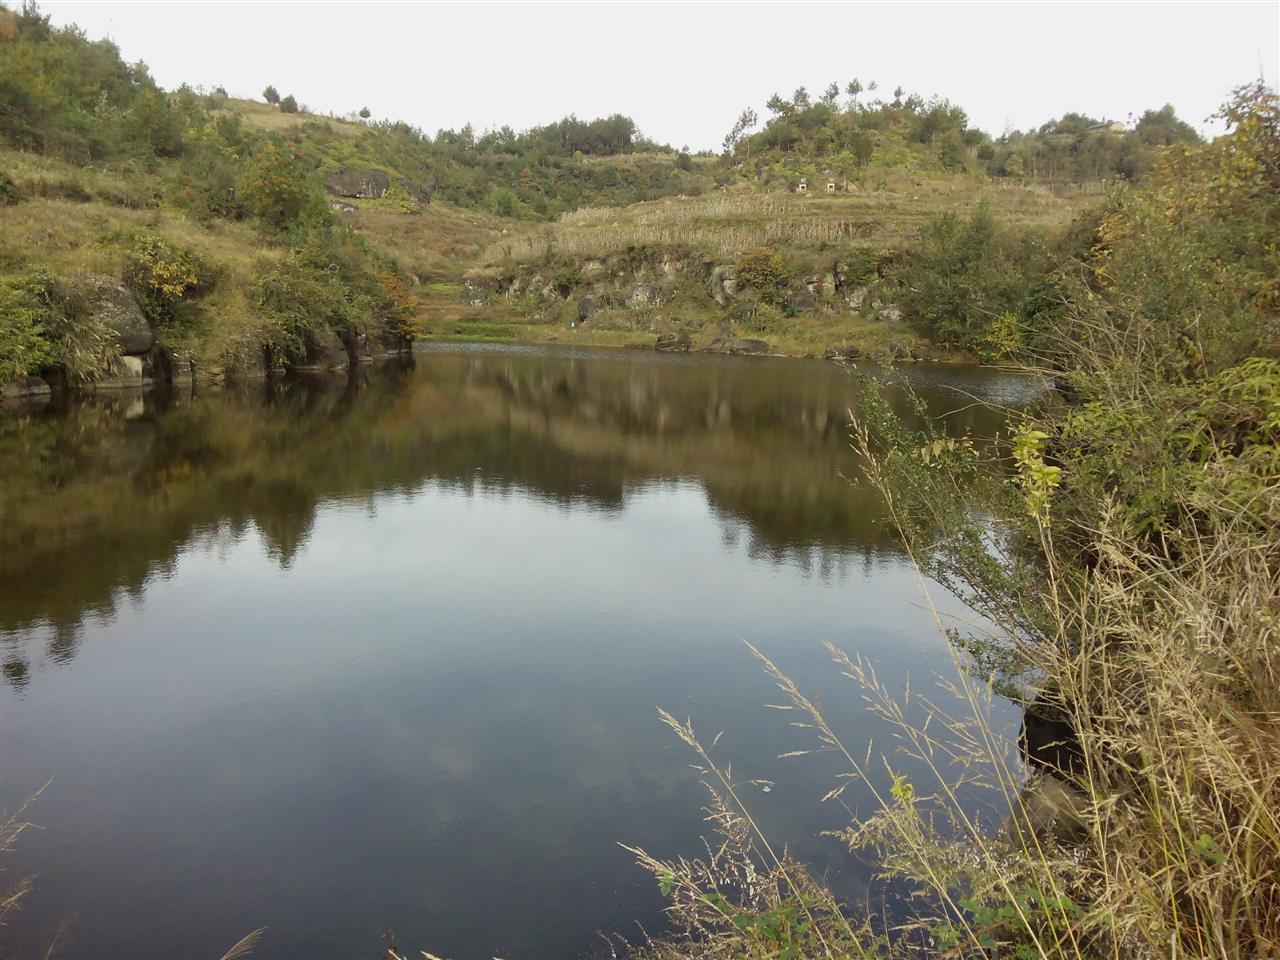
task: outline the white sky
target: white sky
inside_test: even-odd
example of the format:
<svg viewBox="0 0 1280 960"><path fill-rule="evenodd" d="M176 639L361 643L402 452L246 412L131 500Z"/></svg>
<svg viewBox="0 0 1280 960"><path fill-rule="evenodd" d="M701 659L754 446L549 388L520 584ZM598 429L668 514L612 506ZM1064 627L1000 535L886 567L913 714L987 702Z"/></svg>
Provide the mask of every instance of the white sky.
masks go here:
<svg viewBox="0 0 1280 960"><path fill-rule="evenodd" d="M519 130L573 113L584 119L620 111L633 117L646 136L678 146L715 149L744 106L765 115L764 102L775 90L786 96L803 83L815 98L830 81L877 80L884 95L900 84L909 91L943 95L967 110L972 123L997 136L1007 127L1030 128L1070 110L1119 121L1170 101L1180 116L1200 128L1233 87L1256 78L1261 70L1274 88L1280 75L1280 2L1146 3L621 3L429 3L45 2L41 7L57 24L78 23L91 38L111 37L128 60L143 60L163 87L224 85L234 95L257 97L269 82L317 112L347 113L368 104L375 118L403 120L431 132L472 122L477 130L508 124Z"/></svg>

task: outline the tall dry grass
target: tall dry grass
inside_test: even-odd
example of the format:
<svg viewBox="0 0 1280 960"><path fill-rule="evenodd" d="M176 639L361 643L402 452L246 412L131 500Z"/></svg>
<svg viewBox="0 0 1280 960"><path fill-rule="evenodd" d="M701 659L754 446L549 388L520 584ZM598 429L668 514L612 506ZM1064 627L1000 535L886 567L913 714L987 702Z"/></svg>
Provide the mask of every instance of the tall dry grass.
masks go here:
<svg viewBox="0 0 1280 960"><path fill-rule="evenodd" d="M495 240L481 254L480 263L487 266L560 257L589 259L640 246L691 247L719 257L734 257L744 248L754 246L786 246L863 241L886 246L912 239L920 226L943 210L988 201L1003 220L1019 225L1059 225L1069 220L1081 203L1029 187L994 191L975 181L958 180L895 182L891 188L853 195L809 196L736 190L692 198L682 197L639 203L623 208L583 208L564 214L554 223Z"/></svg>

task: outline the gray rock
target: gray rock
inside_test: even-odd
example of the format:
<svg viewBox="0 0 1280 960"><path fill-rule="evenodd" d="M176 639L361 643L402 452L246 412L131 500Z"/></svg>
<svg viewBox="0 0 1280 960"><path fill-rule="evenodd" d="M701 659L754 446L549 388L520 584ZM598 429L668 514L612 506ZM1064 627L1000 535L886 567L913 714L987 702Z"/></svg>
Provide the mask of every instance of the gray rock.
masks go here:
<svg viewBox="0 0 1280 960"><path fill-rule="evenodd" d="M578 309L578 323L585 323L600 310L601 304L595 298L589 297L585 297L579 302Z"/></svg>
<svg viewBox="0 0 1280 960"><path fill-rule="evenodd" d="M266 378L269 373L268 357L265 350L260 347L255 346L246 348L235 356L229 359L225 368L225 375L228 380L237 381L253 380Z"/></svg>
<svg viewBox="0 0 1280 960"><path fill-rule="evenodd" d="M337 196L370 199L380 199L385 195L391 183L385 172L372 168L343 168L325 174L324 183L326 191Z"/></svg>
<svg viewBox="0 0 1280 960"><path fill-rule="evenodd" d="M856 310L860 310L866 301L869 291L869 287L865 286L858 286L849 291L847 301L851 309Z"/></svg>
<svg viewBox="0 0 1280 960"><path fill-rule="evenodd" d="M769 351L769 345L763 340L746 338L748 339L735 339L729 342L728 347L728 352L732 354L767 354Z"/></svg>
<svg viewBox="0 0 1280 960"><path fill-rule="evenodd" d="M0 400L23 400L45 398L49 397L52 391L50 385L42 378L35 376L21 376L12 381L0 385Z"/></svg>
<svg viewBox="0 0 1280 960"><path fill-rule="evenodd" d="M149 386L153 383L146 360L140 355L126 355L114 359L109 372L103 377L85 384L85 389L92 391L135 389Z"/></svg>
<svg viewBox="0 0 1280 960"><path fill-rule="evenodd" d="M356 209L354 205L341 200L332 200L328 203L332 212L344 214L354 213Z"/></svg>
<svg viewBox="0 0 1280 960"><path fill-rule="evenodd" d="M903 310L896 304L887 304L877 312L876 316L879 321L886 323L896 323L901 321L903 316Z"/></svg>
<svg viewBox="0 0 1280 960"><path fill-rule="evenodd" d="M154 334L134 295L120 280L110 276L99 274L86 274L77 278L74 285L76 290L83 298L93 319L106 325L115 333L120 352L125 355L139 355L149 353L155 342Z"/></svg>
<svg viewBox="0 0 1280 960"><path fill-rule="evenodd" d="M658 335L655 347L658 352L688 352L693 345L689 335L676 333Z"/></svg>
<svg viewBox="0 0 1280 960"><path fill-rule="evenodd" d="M634 310L661 306L665 298L665 289L659 284L637 283L632 288L626 302L628 308Z"/></svg>
<svg viewBox="0 0 1280 960"><path fill-rule="evenodd" d="M716 266L712 271L708 281L708 294L721 306L728 306L738 293L738 285L731 266Z"/></svg>
<svg viewBox="0 0 1280 960"><path fill-rule="evenodd" d="M850 344L848 345L833 345L828 347L824 353L824 358L831 359L841 359L850 360L859 358L861 355L860 347Z"/></svg>
<svg viewBox="0 0 1280 960"><path fill-rule="evenodd" d="M312 336L307 346L306 357L302 363L294 365L294 369L313 372L317 371L346 370L351 364L351 357L346 346L337 333L327 329Z"/></svg>

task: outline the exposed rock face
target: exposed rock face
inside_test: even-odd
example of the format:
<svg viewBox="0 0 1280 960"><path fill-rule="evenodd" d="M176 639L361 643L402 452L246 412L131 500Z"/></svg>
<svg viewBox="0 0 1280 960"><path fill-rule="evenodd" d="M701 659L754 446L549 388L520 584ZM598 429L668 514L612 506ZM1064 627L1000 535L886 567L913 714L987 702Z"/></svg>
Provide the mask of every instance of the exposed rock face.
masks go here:
<svg viewBox="0 0 1280 960"><path fill-rule="evenodd" d="M324 181L326 191L337 196L370 199L381 199L390 187L390 180L385 172L371 168L344 168L325 174Z"/></svg>
<svg viewBox="0 0 1280 960"><path fill-rule="evenodd" d="M687 352L691 349L692 341L687 334L669 333L658 336L655 349L661 352Z"/></svg>
<svg viewBox="0 0 1280 960"><path fill-rule="evenodd" d="M708 283L708 293L720 306L727 306L737 294L738 286L731 266L717 266L712 270Z"/></svg>
<svg viewBox="0 0 1280 960"><path fill-rule="evenodd" d="M313 335L308 344L305 360L300 364L295 364L294 369L306 371L346 370L351 364L352 358L341 338L330 329Z"/></svg>
<svg viewBox="0 0 1280 960"><path fill-rule="evenodd" d="M248 347L240 354L229 361L225 370L225 375L228 380L239 381L262 379L269 375L271 364L266 350L259 347Z"/></svg>
<svg viewBox="0 0 1280 960"><path fill-rule="evenodd" d="M877 319L882 322L889 323L896 323L901 321L903 316L902 309L896 304L887 304L877 312Z"/></svg>
<svg viewBox="0 0 1280 960"><path fill-rule="evenodd" d="M767 354L770 346L763 340L747 338L738 339L721 336L717 338L704 348L704 352L713 352L735 354Z"/></svg>
<svg viewBox="0 0 1280 960"><path fill-rule="evenodd" d="M824 353L824 358L831 359L843 359L850 360L859 358L861 355L861 351L859 347L855 345L833 345L828 347Z"/></svg>
<svg viewBox="0 0 1280 960"><path fill-rule="evenodd" d="M860 310L866 301L869 291L869 287L865 286L858 286L848 292L847 302L851 309Z"/></svg>
<svg viewBox="0 0 1280 960"><path fill-rule="evenodd" d="M155 337L146 318L131 291L117 278L99 274L87 274L77 278L75 285L77 291L84 299L93 317L113 330L117 338L120 352L125 355L140 355L148 353L155 344Z"/></svg>
<svg viewBox="0 0 1280 960"><path fill-rule="evenodd" d="M578 306L578 323L586 323L600 308L601 304L597 299L590 297L585 297L580 302Z"/></svg>
<svg viewBox="0 0 1280 960"><path fill-rule="evenodd" d="M634 310L649 307L660 307L666 298L666 292L662 286L657 284L636 283L627 298L627 307Z"/></svg>
<svg viewBox="0 0 1280 960"><path fill-rule="evenodd" d="M36 376L22 376L8 383L0 384L0 400L13 400L20 399L24 400L46 398L51 394L51 386L43 379Z"/></svg>
<svg viewBox="0 0 1280 960"><path fill-rule="evenodd" d="M767 354L769 351L769 345L763 340L747 338L749 339L736 339L730 342L728 351L732 354Z"/></svg>

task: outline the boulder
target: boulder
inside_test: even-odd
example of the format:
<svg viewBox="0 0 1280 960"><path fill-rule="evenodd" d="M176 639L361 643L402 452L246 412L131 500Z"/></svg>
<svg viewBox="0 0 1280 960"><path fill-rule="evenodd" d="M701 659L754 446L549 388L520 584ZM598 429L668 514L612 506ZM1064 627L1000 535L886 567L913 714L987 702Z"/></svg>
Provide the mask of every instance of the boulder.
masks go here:
<svg viewBox="0 0 1280 960"><path fill-rule="evenodd" d="M592 316L598 312L601 306L600 302L596 299L591 297L585 297L579 302L578 309L578 324L586 323Z"/></svg>
<svg viewBox="0 0 1280 960"><path fill-rule="evenodd" d="M847 299L850 308L854 310L860 310L866 301L869 291L869 287L865 286L858 286L849 291Z"/></svg>
<svg viewBox="0 0 1280 960"><path fill-rule="evenodd" d="M331 200L328 205L333 213L345 214L354 213L356 209L354 205L342 200Z"/></svg>
<svg viewBox="0 0 1280 960"><path fill-rule="evenodd" d="M148 353L155 344L154 333L131 291L119 280L110 276L98 274L87 274L79 277L74 284L77 292L84 300L93 319L104 324L115 333L120 352L125 355L140 355Z"/></svg>
<svg viewBox="0 0 1280 960"><path fill-rule="evenodd" d="M824 358L849 360L858 359L861 355L860 347L850 344L848 345L834 345L827 347L824 353Z"/></svg>
<svg viewBox="0 0 1280 960"><path fill-rule="evenodd" d="M769 351L769 345L764 340L745 338L747 339L734 339L728 343L728 352L732 354L767 354Z"/></svg>
<svg viewBox="0 0 1280 960"><path fill-rule="evenodd" d="M731 266L716 266L712 271L708 280L708 294L721 306L728 306L738 293L738 285Z"/></svg>
<svg viewBox="0 0 1280 960"><path fill-rule="evenodd" d="M896 304L888 304L877 311L876 317L880 321L886 323L896 323L901 321L903 316L903 310Z"/></svg>
<svg viewBox="0 0 1280 960"><path fill-rule="evenodd" d="M1084 821L1089 805L1089 798L1080 787L1069 781L1049 773L1043 773L1029 781L1014 804L1001 835L1004 842L1029 848L1048 841L1069 845L1081 842L1087 837L1088 831Z"/></svg>
<svg viewBox="0 0 1280 960"><path fill-rule="evenodd" d="M668 333L657 336L655 349L660 352L688 352L692 346L692 341L688 335L680 333Z"/></svg>
<svg viewBox="0 0 1280 960"><path fill-rule="evenodd" d="M335 196L369 199L380 199L385 195L391 184L386 172L372 168L343 168L325 174L324 183L326 191Z"/></svg>
<svg viewBox="0 0 1280 960"><path fill-rule="evenodd" d="M136 389L150 386L153 382L146 358L136 355L126 355L115 358L108 373L101 378L85 384L85 388L92 391L126 389Z"/></svg>
<svg viewBox="0 0 1280 960"><path fill-rule="evenodd" d="M0 384L0 400L27 400L45 398L49 397L52 391L50 385L42 378L35 376L21 376L7 383Z"/></svg>

